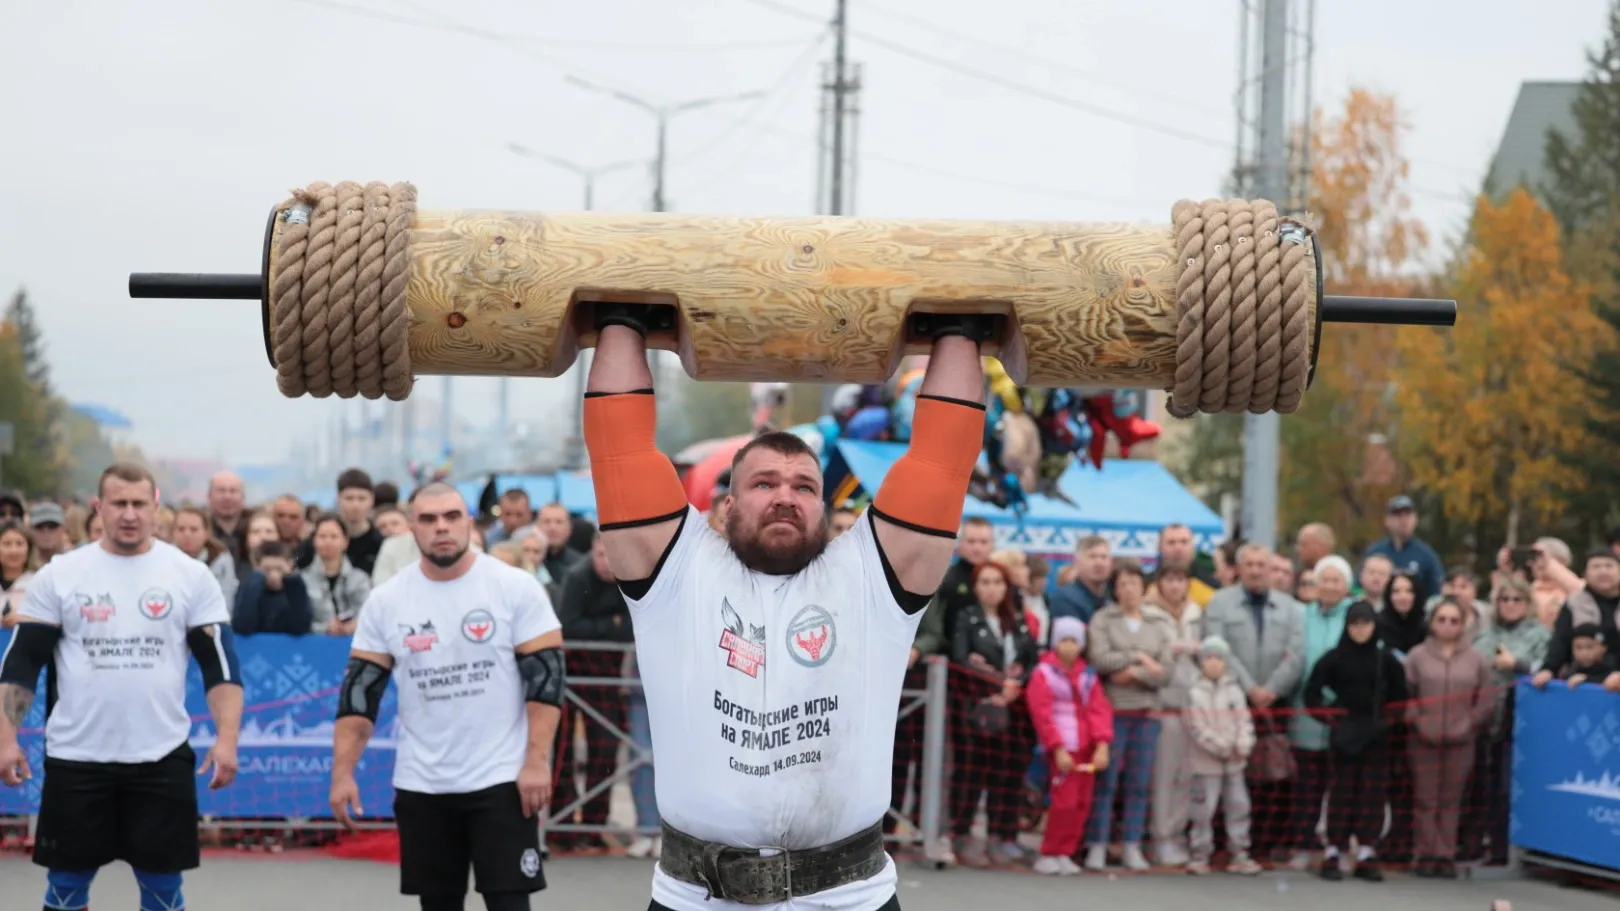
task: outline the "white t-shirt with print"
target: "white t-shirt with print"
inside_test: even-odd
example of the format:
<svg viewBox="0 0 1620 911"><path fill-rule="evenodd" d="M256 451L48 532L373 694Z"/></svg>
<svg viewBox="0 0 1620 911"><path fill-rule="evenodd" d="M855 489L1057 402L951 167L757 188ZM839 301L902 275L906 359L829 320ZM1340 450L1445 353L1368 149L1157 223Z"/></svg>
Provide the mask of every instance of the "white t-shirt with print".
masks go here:
<svg viewBox="0 0 1620 911"><path fill-rule="evenodd" d="M515 647L561 627L548 596L534 576L481 553L463 576L447 582L430 580L422 573L420 561L405 567L371 593L360 613L352 649L390 655L393 660L392 679L399 693L395 788L431 794L466 793L515 780L525 757L528 733L524 686L516 662Z"/></svg>
<svg viewBox="0 0 1620 911"><path fill-rule="evenodd" d="M219 583L207 566L169 544L154 540L147 552L134 556L114 555L98 545L79 548L57 556L36 574L26 593L21 614L62 628L56 651L57 698L46 723L46 756L73 761L129 763L150 762L163 758L188 740L191 725L185 702L187 669L191 657L187 640L189 629L232 621Z"/></svg>
<svg viewBox="0 0 1620 911"><path fill-rule="evenodd" d="M922 613L906 614L890 592L870 517L864 516L805 570L789 578L748 570L696 510L689 508L680 533L646 597L629 601L658 772L655 785L660 816L676 829L703 840L744 848L800 850L826 846L878 823L889 808L895 726L909 653ZM897 875L892 860L874 877L774 906L835 911L867 911L883 905L896 890ZM677 911L740 911L745 905L705 898L705 889L673 879L657 869L653 881L653 900Z"/></svg>

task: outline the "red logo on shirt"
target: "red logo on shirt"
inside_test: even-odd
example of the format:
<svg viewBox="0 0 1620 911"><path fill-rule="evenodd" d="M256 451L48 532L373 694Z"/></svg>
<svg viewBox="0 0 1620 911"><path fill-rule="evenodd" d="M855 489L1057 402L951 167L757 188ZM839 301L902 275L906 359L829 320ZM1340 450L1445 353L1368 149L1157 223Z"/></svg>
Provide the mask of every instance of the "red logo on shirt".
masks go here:
<svg viewBox="0 0 1620 911"><path fill-rule="evenodd" d="M404 633L403 643L413 654L431 650L438 641L439 637L431 621L427 621L418 626L413 626L406 624L400 625Z"/></svg>
<svg viewBox="0 0 1620 911"><path fill-rule="evenodd" d="M82 620L89 623L103 623L111 619L116 613L116 607L110 594L105 593L90 595L75 593L74 597Z"/></svg>
<svg viewBox="0 0 1620 911"><path fill-rule="evenodd" d="M143 615L152 620L160 620L168 615L172 607L172 599L167 591L155 588L148 590L141 595L138 604L139 610Z"/></svg>
<svg viewBox="0 0 1620 911"><path fill-rule="evenodd" d="M496 621L489 611L481 609L475 609L464 616L461 626L464 637L473 642L481 644L490 640L496 628Z"/></svg>
<svg viewBox="0 0 1620 911"><path fill-rule="evenodd" d="M765 661L765 627L749 625L745 628L743 620L727 600L723 599L721 612L724 626L718 645L728 653L727 666L755 678Z"/></svg>

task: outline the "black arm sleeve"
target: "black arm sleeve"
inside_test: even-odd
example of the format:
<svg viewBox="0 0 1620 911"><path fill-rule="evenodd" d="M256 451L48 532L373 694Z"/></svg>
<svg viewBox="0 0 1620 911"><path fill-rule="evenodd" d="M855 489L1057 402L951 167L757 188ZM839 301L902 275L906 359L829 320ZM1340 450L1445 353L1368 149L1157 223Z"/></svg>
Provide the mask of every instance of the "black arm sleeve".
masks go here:
<svg viewBox="0 0 1620 911"><path fill-rule="evenodd" d="M532 653L517 655L517 664L524 683L526 701L561 707L566 683L566 663L562 648L548 647Z"/></svg>
<svg viewBox="0 0 1620 911"><path fill-rule="evenodd" d="M391 674L391 670L366 659L351 656L341 688L337 714L338 719L350 716L362 716L375 723Z"/></svg>
<svg viewBox="0 0 1620 911"><path fill-rule="evenodd" d="M1572 645L1573 613L1566 600L1557 616L1542 668L1561 678L1564 668L1572 661Z"/></svg>
<svg viewBox="0 0 1620 911"><path fill-rule="evenodd" d="M242 686L232 628L226 624L211 624L187 630L187 643L200 668L206 691L222 684Z"/></svg>
<svg viewBox="0 0 1620 911"><path fill-rule="evenodd" d="M41 670L49 663L54 654L55 648L62 635L61 627L44 623L24 622L16 625L5 653L0 658L0 683L18 685L33 691L37 686Z"/></svg>

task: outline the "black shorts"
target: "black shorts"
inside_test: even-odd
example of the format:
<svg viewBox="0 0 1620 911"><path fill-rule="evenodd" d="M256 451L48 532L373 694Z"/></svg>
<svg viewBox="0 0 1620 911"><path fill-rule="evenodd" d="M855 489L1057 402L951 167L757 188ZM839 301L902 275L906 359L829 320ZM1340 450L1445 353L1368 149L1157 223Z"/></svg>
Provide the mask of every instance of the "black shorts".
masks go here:
<svg viewBox="0 0 1620 911"><path fill-rule="evenodd" d="M534 893L546 887L541 861L538 817L525 817L516 783L507 782L469 793L432 794L396 789L394 811L401 849L401 892L406 895L463 895L467 890L469 865L472 870L478 893L515 892Z"/></svg>
<svg viewBox="0 0 1620 911"><path fill-rule="evenodd" d="M186 743L158 761L139 763L109 763L63 760L46 756L33 863L49 868L74 871L97 869L119 859L136 869L156 873L174 873L198 868L200 861L195 753Z"/></svg>

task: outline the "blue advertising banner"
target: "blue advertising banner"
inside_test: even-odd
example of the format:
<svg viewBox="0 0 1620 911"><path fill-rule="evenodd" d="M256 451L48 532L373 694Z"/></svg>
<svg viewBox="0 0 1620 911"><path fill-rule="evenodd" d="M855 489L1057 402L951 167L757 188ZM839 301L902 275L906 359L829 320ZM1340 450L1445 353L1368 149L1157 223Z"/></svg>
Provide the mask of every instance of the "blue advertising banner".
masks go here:
<svg viewBox="0 0 1620 911"><path fill-rule="evenodd" d="M245 708L238 750L239 774L233 785L215 792L208 789L209 775L197 778L200 814L216 818L332 818L328 802L336 697L346 666L350 642L346 637L261 635L236 639L242 671ZM392 685L383 703L374 735L355 772L367 820L386 819L391 815L397 702ZM20 737L35 777L18 788L0 787L0 815L36 813L44 770L44 692L43 683ZM216 736L195 662L188 675L186 701L193 722L189 740L200 762ZM10 631L0 631L0 653L9 641Z"/></svg>
<svg viewBox="0 0 1620 911"><path fill-rule="evenodd" d="M1620 696L1593 684L1573 689L1557 682L1540 691L1521 681L1516 693L1511 831L1511 842L1517 846L1610 869L1620 869Z"/></svg>

